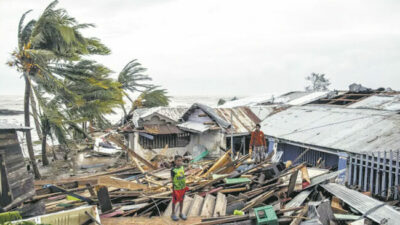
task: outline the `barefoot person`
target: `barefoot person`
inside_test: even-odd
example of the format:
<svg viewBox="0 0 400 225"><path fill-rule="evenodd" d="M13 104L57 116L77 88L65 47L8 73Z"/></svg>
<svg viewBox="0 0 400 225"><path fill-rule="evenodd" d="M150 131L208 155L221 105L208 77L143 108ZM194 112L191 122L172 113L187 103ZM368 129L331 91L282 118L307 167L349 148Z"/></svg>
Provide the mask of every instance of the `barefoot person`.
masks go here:
<svg viewBox="0 0 400 225"><path fill-rule="evenodd" d="M260 162L265 160L265 156L266 142L264 134L260 129L261 128L260 124L256 124L256 130L252 132L251 137L249 149L251 154L253 153L253 159L254 159L256 163L260 163ZM253 149L254 150L254 154L253 151Z"/></svg>
<svg viewBox="0 0 400 225"><path fill-rule="evenodd" d="M182 220L186 220L187 219L185 215L184 216L182 212L183 206L183 201L185 194L185 192L189 189L186 185L185 175L184 173L183 160L182 156L178 155L176 155L174 159L174 165L172 169L171 170L171 177L173 186L172 199L172 214L171 216L172 220L177 221L179 220L175 213L175 207L178 202L179 204L179 212L180 212L179 216Z"/></svg>

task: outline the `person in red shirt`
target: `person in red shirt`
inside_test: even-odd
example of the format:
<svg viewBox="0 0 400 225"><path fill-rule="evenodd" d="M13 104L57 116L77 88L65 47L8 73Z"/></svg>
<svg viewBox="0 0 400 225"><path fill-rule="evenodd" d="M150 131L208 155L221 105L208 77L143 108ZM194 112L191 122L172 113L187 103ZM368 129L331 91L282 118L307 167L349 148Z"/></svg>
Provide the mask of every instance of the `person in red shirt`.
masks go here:
<svg viewBox="0 0 400 225"><path fill-rule="evenodd" d="M260 162L265 160L265 156L266 142L264 134L260 129L261 128L260 124L256 124L256 130L251 133L250 145L249 149L251 155L253 152L253 148L254 150L253 158L254 158L256 163L260 163Z"/></svg>

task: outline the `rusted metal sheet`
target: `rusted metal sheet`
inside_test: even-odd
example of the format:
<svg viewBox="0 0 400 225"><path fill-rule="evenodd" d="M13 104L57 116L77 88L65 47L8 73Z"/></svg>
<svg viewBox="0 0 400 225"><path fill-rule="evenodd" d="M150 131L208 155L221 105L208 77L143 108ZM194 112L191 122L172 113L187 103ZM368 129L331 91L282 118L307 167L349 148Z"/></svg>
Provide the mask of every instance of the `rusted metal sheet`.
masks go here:
<svg viewBox="0 0 400 225"><path fill-rule="evenodd" d="M236 108L219 108L215 109L219 116L223 119L231 123L232 125L233 133L236 135L244 134L242 135L248 134L254 129L256 124L261 122L261 120L247 107L238 107ZM232 115L232 122L231 119L231 113Z"/></svg>
<svg viewBox="0 0 400 225"><path fill-rule="evenodd" d="M162 125L145 125L143 126L146 133L155 134L173 134L184 133L183 131L176 126L174 125L168 124L164 124Z"/></svg>

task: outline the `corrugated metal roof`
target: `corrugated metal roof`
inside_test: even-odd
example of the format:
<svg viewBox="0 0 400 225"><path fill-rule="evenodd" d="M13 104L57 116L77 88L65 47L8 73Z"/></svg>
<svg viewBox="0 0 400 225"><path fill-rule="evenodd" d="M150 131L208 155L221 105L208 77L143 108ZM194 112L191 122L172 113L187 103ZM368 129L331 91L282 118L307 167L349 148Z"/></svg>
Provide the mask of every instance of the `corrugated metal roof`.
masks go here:
<svg viewBox="0 0 400 225"><path fill-rule="evenodd" d="M400 115L395 112L361 109L353 109L330 106L311 105L305 106L294 106L288 109L273 115L263 121L261 129L266 135L290 141L316 146L357 153L364 152L395 150L400 149L398 142L400 139Z"/></svg>
<svg viewBox="0 0 400 225"><path fill-rule="evenodd" d="M203 104L198 103L194 103L182 116L183 121L187 121L191 113L196 109L200 109L205 113L220 126L220 127L225 129L230 127L230 123L221 118L219 114L212 108Z"/></svg>
<svg viewBox="0 0 400 225"><path fill-rule="evenodd" d="M231 123L233 130L234 134L247 134L254 130L256 124L261 122L261 121L249 108L245 107L239 107L237 108L217 108L216 111L221 118L230 123ZM231 111L232 113L232 122L231 119Z"/></svg>
<svg viewBox="0 0 400 225"><path fill-rule="evenodd" d="M314 190L310 189L312 190L305 190L296 195L296 196L285 205L285 208L292 208L301 206L303 203L308 197L312 192ZM285 212L284 214L285 216L289 216L293 214L294 212L295 211L291 211L289 212Z"/></svg>
<svg viewBox="0 0 400 225"><path fill-rule="evenodd" d="M0 119L0 130L14 130L23 131L33 129L28 127L12 124L10 124L5 121L1 121Z"/></svg>
<svg viewBox="0 0 400 225"><path fill-rule="evenodd" d="M328 183L330 184L320 185L335 196L342 200L347 204L359 211L367 217L373 220L378 223L382 224L393 225L399 224L400 212L397 211L392 207L388 205L385 205L385 203L372 198L357 191L349 189L344 186L334 183ZM386 221L386 224L381 222Z"/></svg>
<svg viewBox="0 0 400 225"><path fill-rule="evenodd" d="M276 110L278 106L274 105L261 105L259 106L252 106L248 107L260 120L261 121L265 120L266 118L272 114Z"/></svg>
<svg viewBox="0 0 400 225"><path fill-rule="evenodd" d="M329 91L312 92L298 91L293 91L295 92L290 92L282 95L273 100L275 104L277 104L298 105L303 105L311 102L324 97L328 96L329 92Z"/></svg>
<svg viewBox="0 0 400 225"><path fill-rule="evenodd" d="M182 133L184 132L177 127L177 126L169 124L164 124L162 125L145 125L143 126L146 133L153 134L175 134Z"/></svg>
<svg viewBox="0 0 400 225"><path fill-rule="evenodd" d="M400 111L400 95L374 95L365 99L350 105L348 108L365 108L382 110L399 111Z"/></svg>
<svg viewBox="0 0 400 225"><path fill-rule="evenodd" d="M184 107L154 107L152 108L146 108L136 109L136 110L132 112L132 121L136 128L137 127L139 126L139 120L150 116L157 115L161 116L176 122L180 119L182 115L186 112L188 108Z"/></svg>
<svg viewBox="0 0 400 225"><path fill-rule="evenodd" d="M252 106L264 103L269 102L273 99L274 96L278 96L282 93L277 94L272 93L269 93L261 95L253 96L252 96L241 98L237 100L232 101L228 101L224 104L218 107L225 108L230 108L242 106Z"/></svg>
<svg viewBox="0 0 400 225"><path fill-rule="evenodd" d="M176 125L183 130L198 133L202 133L210 129L210 127L209 125L205 125L201 123L190 121L189 121Z"/></svg>

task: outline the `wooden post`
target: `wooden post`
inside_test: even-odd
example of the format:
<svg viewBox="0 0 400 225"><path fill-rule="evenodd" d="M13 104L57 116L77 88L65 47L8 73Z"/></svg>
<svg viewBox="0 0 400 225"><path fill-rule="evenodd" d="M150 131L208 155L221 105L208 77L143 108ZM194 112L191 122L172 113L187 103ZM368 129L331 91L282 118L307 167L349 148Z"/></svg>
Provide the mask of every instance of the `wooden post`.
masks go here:
<svg viewBox="0 0 400 225"><path fill-rule="evenodd" d="M100 208L103 213L108 211L112 210L113 207L112 206L108 191L108 188L105 186L100 186L97 191L98 200L99 202Z"/></svg>

